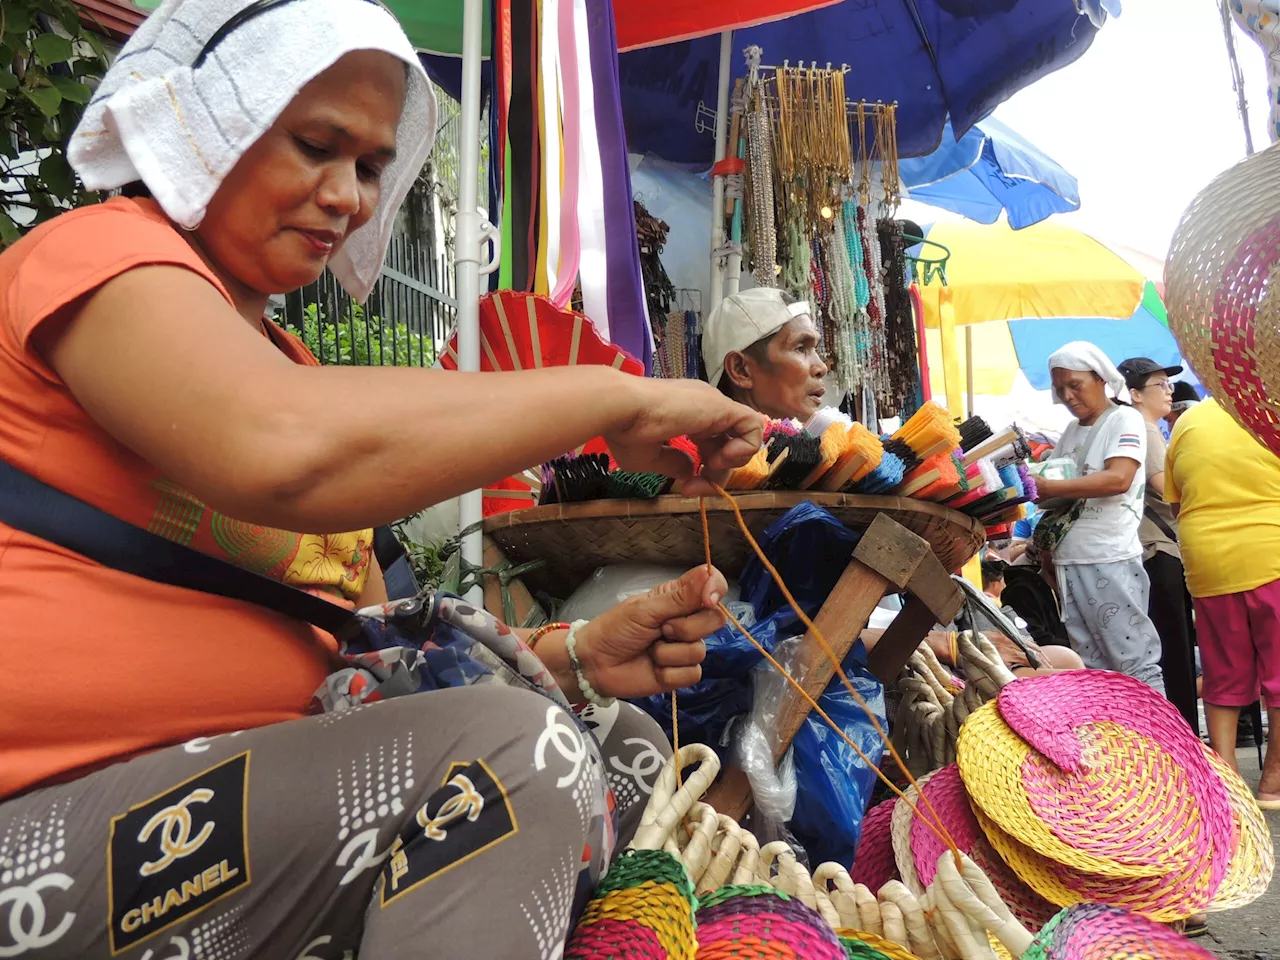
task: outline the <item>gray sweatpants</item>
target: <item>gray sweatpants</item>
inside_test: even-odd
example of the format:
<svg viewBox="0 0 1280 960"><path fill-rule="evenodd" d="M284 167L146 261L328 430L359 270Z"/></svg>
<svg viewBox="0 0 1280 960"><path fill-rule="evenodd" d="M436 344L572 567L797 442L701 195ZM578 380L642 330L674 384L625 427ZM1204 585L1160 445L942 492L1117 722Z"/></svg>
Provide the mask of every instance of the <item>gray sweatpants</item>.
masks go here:
<svg viewBox="0 0 1280 960"><path fill-rule="evenodd" d="M139 960L349 960L365 958L557 958L573 919L609 861L633 833L669 747L657 723L627 703L582 715L602 745L599 751L561 708L537 694L497 684L426 693L174 746L0 803L0 957L60 960L124 957ZM619 815L617 837L608 814L615 801Z"/></svg>
<svg viewBox="0 0 1280 960"><path fill-rule="evenodd" d="M1061 565L1056 568L1061 595L1065 626L1072 646L1089 668L1111 670L1134 677L1164 694L1164 682L1160 664L1161 646L1157 630L1148 615L1149 579L1139 557L1130 561L1085 565Z"/></svg>

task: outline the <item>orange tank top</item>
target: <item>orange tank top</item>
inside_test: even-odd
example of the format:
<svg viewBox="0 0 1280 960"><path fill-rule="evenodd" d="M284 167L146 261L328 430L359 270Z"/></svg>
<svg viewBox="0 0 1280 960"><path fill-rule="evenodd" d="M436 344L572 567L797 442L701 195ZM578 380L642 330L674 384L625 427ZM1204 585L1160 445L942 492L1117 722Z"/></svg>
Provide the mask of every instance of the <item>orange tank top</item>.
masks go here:
<svg viewBox="0 0 1280 960"><path fill-rule="evenodd" d="M0 798L166 745L304 716L314 692L335 663L333 638L312 628L244 603L145 581L114 571L0 524L0 671L9 688L0 701ZM302 534L243 523L212 510L108 435L88 416L55 373L30 349L33 332L62 309L130 268L157 263L184 267L204 277L226 297L222 284L152 201L120 198L58 216L0 254L0 457L45 482L141 527L214 556L351 606L364 588L372 550L372 531L327 536ZM297 364L318 364L300 340L276 329L272 340Z"/></svg>

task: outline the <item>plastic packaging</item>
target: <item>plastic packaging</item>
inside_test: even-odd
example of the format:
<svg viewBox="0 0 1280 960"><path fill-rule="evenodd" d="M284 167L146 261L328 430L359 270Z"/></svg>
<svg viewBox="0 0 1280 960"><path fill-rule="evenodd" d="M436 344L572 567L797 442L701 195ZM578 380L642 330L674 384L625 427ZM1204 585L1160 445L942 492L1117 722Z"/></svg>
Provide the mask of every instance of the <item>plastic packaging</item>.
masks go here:
<svg viewBox="0 0 1280 960"><path fill-rule="evenodd" d="M1032 475L1049 479L1062 480L1075 479L1079 473L1075 461L1070 458L1055 457L1038 463L1027 464L1029 471Z"/></svg>
<svg viewBox="0 0 1280 960"><path fill-rule="evenodd" d="M643 594L663 583L680 578L687 572L687 568L675 566L624 564L598 568L566 601L559 612L559 619L568 622L593 619L630 597ZM727 598L732 601L738 598L737 584L730 580Z"/></svg>

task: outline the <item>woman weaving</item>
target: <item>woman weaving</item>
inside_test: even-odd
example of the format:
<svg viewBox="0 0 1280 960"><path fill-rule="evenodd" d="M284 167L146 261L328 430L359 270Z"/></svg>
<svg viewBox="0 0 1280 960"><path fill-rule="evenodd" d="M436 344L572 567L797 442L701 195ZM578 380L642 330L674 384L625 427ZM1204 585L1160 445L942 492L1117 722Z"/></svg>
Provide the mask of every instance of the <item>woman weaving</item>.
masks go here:
<svg viewBox="0 0 1280 960"><path fill-rule="evenodd" d="M71 142L70 160L91 189L127 187L130 196L62 215L0 254L0 460L135 526L352 608L386 599L368 529L603 436L622 465L689 479L690 462L664 442L688 433L712 470L742 465L760 445L760 417L705 385L646 380L591 366L497 375L320 367L300 342L263 321L268 295L313 282L327 265L359 300L375 283L396 210L429 152L436 119L429 83L395 18L372 0L167 0L121 52ZM1 523L0 670L13 681L0 709L0 899L2 954L62 958L187 956L192 949L225 958L553 957L571 926L576 892L593 884L634 825L667 747L654 723L607 697L647 695L694 683L725 580L705 567L573 630L551 629L529 640L568 700L593 702L595 742L547 698L497 684L447 689L308 718L310 701L336 663L333 637L260 607L129 576ZM514 397L530 398L518 431L470 429L506 417Z"/></svg>

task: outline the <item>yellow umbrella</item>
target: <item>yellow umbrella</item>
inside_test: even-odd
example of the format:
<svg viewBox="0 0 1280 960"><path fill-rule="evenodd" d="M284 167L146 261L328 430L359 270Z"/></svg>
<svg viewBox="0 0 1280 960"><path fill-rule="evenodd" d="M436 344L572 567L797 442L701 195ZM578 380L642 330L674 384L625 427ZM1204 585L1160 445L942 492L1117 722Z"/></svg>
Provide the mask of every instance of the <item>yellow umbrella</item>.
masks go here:
<svg viewBox="0 0 1280 960"><path fill-rule="evenodd" d="M941 349L948 404L954 416L962 415L961 355L955 328L973 326L965 335L975 357L982 357L981 368L976 367L972 392L999 395L1008 393L1020 364L1006 322L1014 320L1065 318L1130 319L1143 299L1146 278L1123 258L1084 233L1047 221L1014 232L1004 221L989 226L969 221L947 221L935 223L927 232L927 240L950 249L946 286L936 277L921 288L927 339Z"/></svg>

